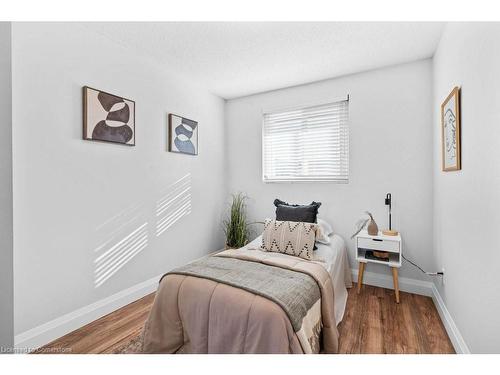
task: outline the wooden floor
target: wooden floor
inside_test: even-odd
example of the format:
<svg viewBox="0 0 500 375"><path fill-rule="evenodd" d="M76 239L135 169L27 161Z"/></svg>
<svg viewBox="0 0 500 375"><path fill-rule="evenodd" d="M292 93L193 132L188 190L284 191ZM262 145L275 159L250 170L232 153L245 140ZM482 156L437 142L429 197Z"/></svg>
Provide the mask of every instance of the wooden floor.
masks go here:
<svg viewBox="0 0 500 375"><path fill-rule="evenodd" d="M153 293L142 298L91 323L62 337L35 351L36 354L44 353L59 354L68 353L72 354L95 353L118 353L141 333L142 328L151 308L154 298L154 293Z"/></svg>
<svg viewBox="0 0 500 375"><path fill-rule="evenodd" d="M402 292L400 304L395 304L393 291L364 285L360 294L356 295L356 287L350 289L345 316L339 327L340 338L339 353L455 353L431 298ZM93 322L39 349L35 353L129 353L135 351L140 333L154 299L154 293L143 298Z"/></svg>
<svg viewBox="0 0 500 375"><path fill-rule="evenodd" d="M361 292L358 296L355 286L350 289L345 315L343 320L339 326L339 351L346 354L353 353L429 353L455 353L437 311L431 298L408 293L400 292L400 303L396 304L393 290L363 285Z"/></svg>

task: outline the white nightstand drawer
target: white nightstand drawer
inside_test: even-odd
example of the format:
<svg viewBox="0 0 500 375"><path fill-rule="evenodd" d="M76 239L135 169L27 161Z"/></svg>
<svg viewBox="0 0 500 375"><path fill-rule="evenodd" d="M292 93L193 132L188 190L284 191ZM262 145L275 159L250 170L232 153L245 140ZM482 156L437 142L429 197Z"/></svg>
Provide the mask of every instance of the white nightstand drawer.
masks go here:
<svg viewBox="0 0 500 375"><path fill-rule="evenodd" d="M399 242L395 241L385 240L377 238L362 238L358 237L358 243L357 247L360 248L389 252L398 253L400 252L399 246Z"/></svg>

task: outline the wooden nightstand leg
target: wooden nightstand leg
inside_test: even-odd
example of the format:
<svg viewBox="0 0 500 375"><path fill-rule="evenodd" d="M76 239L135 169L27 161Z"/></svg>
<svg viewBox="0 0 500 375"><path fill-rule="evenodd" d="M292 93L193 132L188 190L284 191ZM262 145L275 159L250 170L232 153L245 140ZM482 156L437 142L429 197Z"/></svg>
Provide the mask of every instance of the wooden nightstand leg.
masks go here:
<svg viewBox="0 0 500 375"><path fill-rule="evenodd" d="M397 267L391 267L392 269L393 280L395 292L396 302L397 303L399 304L400 300L399 295L398 274L398 270Z"/></svg>
<svg viewBox="0 0 500 375"><path fill-rule="evenodd" d="M358 278L357 293L359 294L361 290L363 279L363 275L365 267L365 263L363 262L359 262L358 273Z"/></svg>

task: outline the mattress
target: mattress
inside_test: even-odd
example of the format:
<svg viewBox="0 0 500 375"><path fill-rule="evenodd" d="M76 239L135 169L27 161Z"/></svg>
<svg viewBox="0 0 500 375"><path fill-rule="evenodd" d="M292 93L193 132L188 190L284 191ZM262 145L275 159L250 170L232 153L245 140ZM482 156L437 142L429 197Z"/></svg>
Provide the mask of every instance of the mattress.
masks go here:
<svg viewBox="0 0 500 375"><path fill-rule="evenodd" d="M352 287L352 282L350 269L345 242L341 236L335 234L330 237L330 244L326 244L316 243L317 249L313 253L313 262L321 264L328 272L331 278L334 290L334 302L335 318L337 325L342 321L344 314L348 297L347 288ZM243 248L252 251L256 251L263 252L259 248L262 241L261 236L258 237ZM291 257L289 255L278 253L267 253L276 257Z"/></svg>

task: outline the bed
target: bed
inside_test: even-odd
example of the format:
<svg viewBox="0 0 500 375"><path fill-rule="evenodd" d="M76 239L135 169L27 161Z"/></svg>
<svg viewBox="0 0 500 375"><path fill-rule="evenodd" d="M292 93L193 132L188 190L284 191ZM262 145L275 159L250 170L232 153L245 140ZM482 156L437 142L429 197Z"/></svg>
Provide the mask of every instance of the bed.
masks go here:
<svg viewBox="0 0 500 375"><path fill-rule="evenodd" d="M143 352L150 353L336 353L338 348L338 337L337 324L343 319L347 298L347 288L351 287L351 277L345 243L339 235L332 235L328 245L318 243L312 260L305 260L289 255L259 250L261 235L242 248L223 251L196 261L167 274L161 279L152 309L143 332Z"/></svg>

